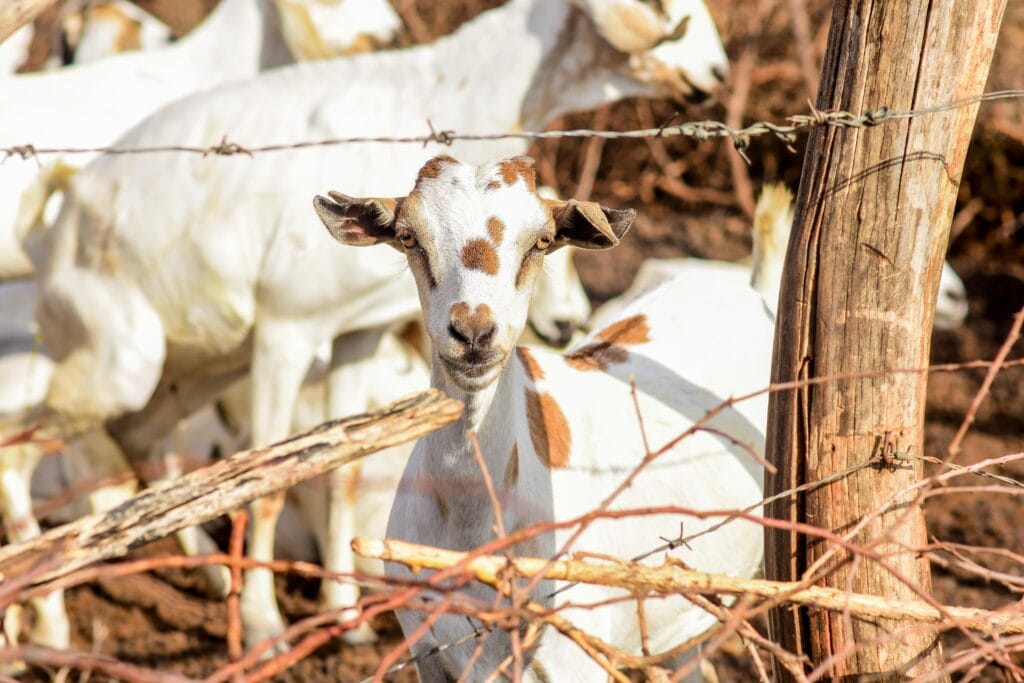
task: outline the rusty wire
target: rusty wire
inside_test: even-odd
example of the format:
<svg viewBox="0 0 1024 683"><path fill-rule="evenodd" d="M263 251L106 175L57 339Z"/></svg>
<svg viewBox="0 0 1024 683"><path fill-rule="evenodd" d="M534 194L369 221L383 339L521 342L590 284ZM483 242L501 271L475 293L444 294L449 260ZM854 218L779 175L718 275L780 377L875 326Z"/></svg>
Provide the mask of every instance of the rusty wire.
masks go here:
<svg viewBox="0 0 1024 683"><path fill-rule="evenodd" d="M12 158L27 160L55 154L67 155L93 153L117 155L164 153L194 153L204 157L245 155L251 157L255 154L354 144L419 144L425 146L431 143L449 146L458 141L536 140L570 138L593 138L609 140L662 138L682 136L701 141L719 138L729 138L737 152L747 164L751 163L746 151L754 137L769 135L791 146L796 140L799 133L822 127L845 128L867 128L886 123L945 112L985 102L1024 97L1024 88L989 92L974 97L906 111L894 111L885 105L857 113L840 110L821 110L808 101L809 113L788 116L785 124L760 120L741 128L734 128L721 121L705 120L669 125L671 119L659 127L623 131L582 129L555 131L529 131L483 134L460 133L449 129L436 129L430 119L426 120L427 133L417 136L357 136L257 145L245 145L229 139L226 132L217 144L207 146L167 145L129 147L106 146L98 147L41 147L30 142L0 148L4 155L0 164Z"/></svg>

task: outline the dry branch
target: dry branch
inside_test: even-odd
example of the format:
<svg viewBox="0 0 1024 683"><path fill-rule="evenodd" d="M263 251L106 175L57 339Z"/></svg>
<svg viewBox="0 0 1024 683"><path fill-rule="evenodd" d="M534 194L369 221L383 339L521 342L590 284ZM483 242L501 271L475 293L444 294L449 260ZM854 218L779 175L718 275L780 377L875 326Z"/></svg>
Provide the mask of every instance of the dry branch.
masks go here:
<svg viewBox="0 0 1024 683"><path fill-rule="evenodd" d="M487 584L497 586L510 566L520 577L531 578L543 571L543 578L601 585L625 589L636 593L748 595L840 612L845 611L860 617L896 619L939 624L952 617L962 626L983 631L992 636L1013 633L1024 633L1024 614L1017 612L999 612L972 608L943 607L941 611L924 601L900 601L817 586L802 588L800 583L737 578L689 570L669 561L659 566L649 566L627 561L605 564L577 560L552 562L542 558L513 558L491 555L467 559L468 554L388 539L360 538L353 540L353 549L362 556L405 564L415 569L448 569L464 563L464 571Z"/></svg>
<svg viewBox="0 0 1024 683"><path fill-rule="evenodd" d="M463 406L434 389L398 401L381 410L328 422L308 432L266 448L244 451L180 478L149 489L108 512L94 514L62 526L23 543L6 546L0 552L0 605L7 597L28 586L61 576L92 563L123 555L131 549L192 525L203 523L261 497L283 489L374 452L423 436L457 419Z"/></svg>
<svg viewBox="0 0 1024 683"><path fill-rule="evenodd" d="M193 679L171 672L166 672L143 668L102 655L89 653L60 650L39 646L23 645L0 649L0 662L7 663L17 662L40 665L46 667L59 667L103 674L113 679L133 683L195 683Z"/></svg>
<svg viewBox="0 0 1024 683"><path fill-rule="evenodd" d="M2 42L21 26L34 20L36 16L54 4L55 0L5 0L0 3L0 42Z"/></svg>

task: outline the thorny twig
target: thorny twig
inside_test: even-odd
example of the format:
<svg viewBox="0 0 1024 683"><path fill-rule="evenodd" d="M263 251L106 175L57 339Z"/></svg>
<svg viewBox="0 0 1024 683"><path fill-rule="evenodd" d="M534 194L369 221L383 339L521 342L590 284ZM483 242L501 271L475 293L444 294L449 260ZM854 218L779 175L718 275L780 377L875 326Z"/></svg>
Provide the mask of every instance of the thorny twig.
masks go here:
<svg viewBox="0 0 1024 683"><path fill-rule="evenodd" d="M991 387L992 383L999 372L1012 347L1020 337L1021 328L1024 323L1024 308L1021 308L1015 316L1010 330L997 353L960 426L947 448L948 454L946 462L951 464L960 452L960 445L976 416L977 411Z"/></svg>

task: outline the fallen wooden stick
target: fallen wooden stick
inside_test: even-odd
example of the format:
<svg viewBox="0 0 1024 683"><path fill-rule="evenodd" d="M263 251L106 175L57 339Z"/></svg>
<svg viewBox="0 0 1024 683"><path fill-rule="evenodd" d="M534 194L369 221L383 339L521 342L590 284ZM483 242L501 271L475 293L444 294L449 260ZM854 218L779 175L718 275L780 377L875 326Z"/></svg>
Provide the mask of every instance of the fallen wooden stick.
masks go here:
<svg viewBox="0 0 1024 683"><path fill-rule="evenodd" d="M780 598L785 602L836 611L846 611L860 617L907 619L920 622L939 623L951 618L962 626L995 635L1024 632L1024 615L1020 612L1002 612L943 605L942 611L923 601L901 601L816 586L802 587L796 583L736 578L689 570L669 561L657 567L627 561L599 563L576 560L552 562L549 567L546 559L518 557L511 560L511 566L517 575L528 579L543 571L544 578L610 586L640 593L754 595L766 598ZM466 560L468 554L395 540L358 537L353 540L352 547L360 556L402 563L415 569L447 569L465 562L464 571L484 583L497 587L509 566L510 560L504 556L485 555Z"/></svg>
<svg viewBox="0 0 1024 683"><path fill-rule="evenodd" d="M0 607L20 590L67 574L86 565L126 554L130 549L168 535L186 527L208 521L253 500L288 487L379 450L413 440L456 420L462 412L462 404L433 389L400 400L378 411L330 421L306 433L265 448L244 451L178 478L148 489L108 512L89 515L29 540L0 548Z"/></svg>

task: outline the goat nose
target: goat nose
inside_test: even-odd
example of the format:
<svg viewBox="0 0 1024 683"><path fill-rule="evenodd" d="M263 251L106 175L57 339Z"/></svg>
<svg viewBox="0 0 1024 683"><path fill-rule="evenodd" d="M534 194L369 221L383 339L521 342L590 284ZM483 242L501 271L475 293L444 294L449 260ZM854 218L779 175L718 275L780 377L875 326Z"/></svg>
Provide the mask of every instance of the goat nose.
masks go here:
<svg viewBox="0 0 1024 683"><path fill-rule="evenodd" d="M685 95L685 99L688 103L696 105L705 103L712 98L712 94L709 92L694 86L689 94Z"/></svg>
<svg viewBox="0 0 1024 683"><path fill-rule="evenodd" d="M554 321L557 332L556 346L562 347L568 344L577 326L572 322L563 320Z"/></svg>
<svg viewBox="0 0 1024 683"><path fill-rule="evenodd" d="M496 330L496 325L490 308L485 304L478 305L475 310L471 312L469 306L462 301L453 305L450 312L448 331L455 340L473 349L483 349L491 346Z"/></svg>

